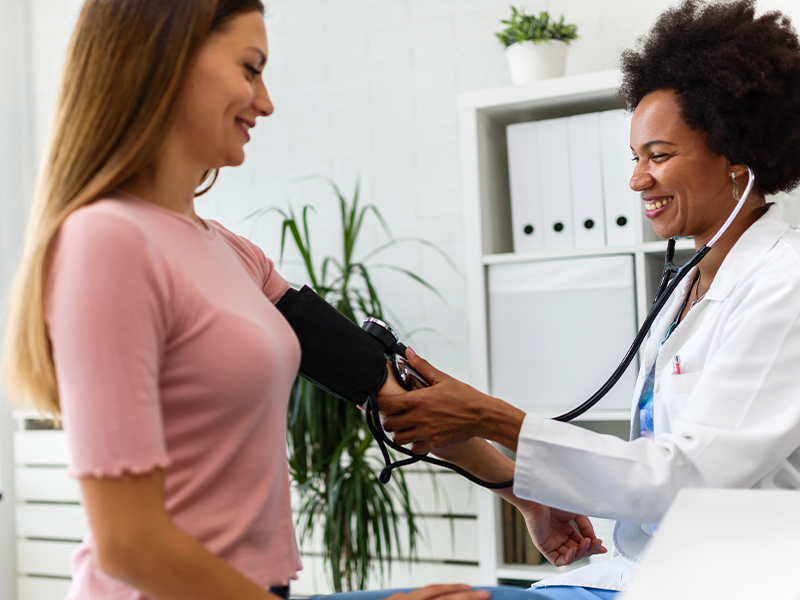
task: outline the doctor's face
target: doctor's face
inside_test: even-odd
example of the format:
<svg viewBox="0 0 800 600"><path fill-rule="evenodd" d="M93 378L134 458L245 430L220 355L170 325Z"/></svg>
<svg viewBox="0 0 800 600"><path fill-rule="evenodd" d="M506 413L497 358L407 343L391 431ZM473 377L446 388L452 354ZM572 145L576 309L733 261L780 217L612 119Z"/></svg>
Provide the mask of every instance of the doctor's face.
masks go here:
<svg viewBox="0 0 800 600"><path fill-rule="evenodd" d="M645 206L645 215L652 221L656 234L663 238L678 236L693 236L697 242L704 243L714 235L734 207L732 171L739 177L746 169L742 166L732 166L725 157L715 154L706 147L704 132L690 128L683 120L677 94L670 90L659 90L644 97L633 114L630 139L635 165L629 186L640 194Z"/></svg>

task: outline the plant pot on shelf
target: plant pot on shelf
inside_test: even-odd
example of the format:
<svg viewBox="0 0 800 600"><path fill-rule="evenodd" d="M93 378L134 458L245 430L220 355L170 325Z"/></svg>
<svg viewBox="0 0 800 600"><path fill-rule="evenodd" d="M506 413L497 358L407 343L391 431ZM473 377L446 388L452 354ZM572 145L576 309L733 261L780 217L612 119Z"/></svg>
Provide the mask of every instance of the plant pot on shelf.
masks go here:
<svg viewBox="0 0 800 600"><path fill-rule="evenodd" d="M559 40L552 40L548 42L537 43L530 41L515 43L505 49L513 84L522 84L557 77L563 76L565 72L565 66L568 44Z"/></svg>

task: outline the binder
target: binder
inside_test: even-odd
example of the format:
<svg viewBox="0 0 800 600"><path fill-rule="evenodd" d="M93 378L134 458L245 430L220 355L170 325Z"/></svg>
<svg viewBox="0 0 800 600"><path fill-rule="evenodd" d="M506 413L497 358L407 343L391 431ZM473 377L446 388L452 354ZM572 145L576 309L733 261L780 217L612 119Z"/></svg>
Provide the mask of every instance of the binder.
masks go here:
<svg viewBox="0 0 800 600"><path fill-rule="evenodd" d="M569 151L567 117L540 121L538 129L539 167L545 252L556 252L574 249L574 239L570 176L570 156Z"/></svg>
<svg viewBox="0 0 800 600"><path fill-rule="evenodd" d="M607 246L633 245L636 241L635 225L636 203L641 201L638 194L630 189L629 184L633 169L632 156L630 148L630 117L622 110L599 112L602 169L606 227Z"/></svg>
<svg viewBox="0 0 800 600"><path fill-rule="evenodd" d="M603 201L603 186L600 138L600 119L598 113L589 113L568 118L569 161L575 248L580 249L600 248L606 245L606 230Z"/></svg>
<svg viewBox="0 0 800 600"><path fill-rule="evenodd" d="M514 251L518 253L541 253L545 251L542 217L541 192L538 169L538 122L527 122L507 126L507 140Z"/></svg>

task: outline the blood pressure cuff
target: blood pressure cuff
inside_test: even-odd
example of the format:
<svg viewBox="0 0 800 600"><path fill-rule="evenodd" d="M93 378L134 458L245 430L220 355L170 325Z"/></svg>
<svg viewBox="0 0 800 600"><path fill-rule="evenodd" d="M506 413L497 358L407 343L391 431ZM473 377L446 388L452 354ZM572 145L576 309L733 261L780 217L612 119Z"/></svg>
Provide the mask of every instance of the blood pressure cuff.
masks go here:
<svg viewBox="0 0 800 600"><path fill-rule="evenodd" d="M386 361L383 347L375 338L348 319L305 285L300 291L290 288L276 305L293 329L300 342L302 353L300 376L341 399L351 401L360 406L365 403L369 395L385 382L387 375Z"/></svg>

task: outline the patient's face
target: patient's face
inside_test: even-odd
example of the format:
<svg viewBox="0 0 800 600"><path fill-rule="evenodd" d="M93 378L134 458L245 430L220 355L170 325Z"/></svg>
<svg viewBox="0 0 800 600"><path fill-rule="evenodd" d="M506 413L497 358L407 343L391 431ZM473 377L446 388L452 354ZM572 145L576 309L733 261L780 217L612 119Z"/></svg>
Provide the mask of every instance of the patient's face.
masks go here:
<svg viewBox="0 0 800 600"><path fill-rule="evenodd" d="M200 49L187 75L175 128L171 133L180 141L180 146L203 170L241 164L244 159L244 146L250 139L250 130L255 126L257 117L270 115L274 110L262 77L262 72L266 64L268 48L264 20L259 12L248 12L233 18L210 36Z"/></svg>

